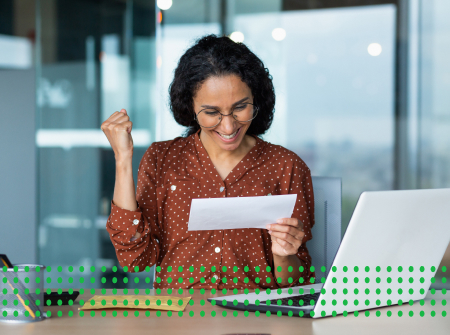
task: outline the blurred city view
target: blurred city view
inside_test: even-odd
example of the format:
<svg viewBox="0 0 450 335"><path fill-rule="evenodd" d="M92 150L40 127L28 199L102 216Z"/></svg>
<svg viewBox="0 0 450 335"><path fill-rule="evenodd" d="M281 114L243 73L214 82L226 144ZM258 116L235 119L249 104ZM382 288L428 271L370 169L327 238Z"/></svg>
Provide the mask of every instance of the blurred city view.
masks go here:
<svg viewBox="0 0 450 335"><path fill-rule="evenodd" d="M364 191L450 187L450 66L447 60L450 50L450 2L446 0L177 0L0 0L0 69L27 71L36 83L37 215L39 262L49 266L81 266L92 275L93 281L82 281L82 275L65 271L47 274L52 278L49 288L64 287L71 276L79 287L111 287L113 277L118 280L114 287L148 287L152 280L153 271L136 274L124 273L120 267L105 227L114 188L115 168L114 154L100 128L101 123L115 111L125 107L133 122L134 155L133 164L135 181L140 160L149 144L183 135L185 130L176 124L169 109L168 91L178 59L195 40L207 34L227 35L237 42L243 42L262 60L273 77L276 95L275 118L272 126L263 139L294 151L306 162L314 176L342 177L342 233L343 235L359 196Z"/></svg>

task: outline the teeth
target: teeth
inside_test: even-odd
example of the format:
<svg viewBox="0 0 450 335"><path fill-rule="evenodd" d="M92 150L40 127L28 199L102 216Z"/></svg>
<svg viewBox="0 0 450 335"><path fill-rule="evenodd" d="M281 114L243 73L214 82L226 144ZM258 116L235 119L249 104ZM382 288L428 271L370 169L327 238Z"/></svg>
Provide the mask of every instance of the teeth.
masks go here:
<svg viewBox="0 0 450 335"><path fill-rule="evenodd" d="M220 136L226 139L230 139L232 138L237 134L238 130L236 132L230 135L226 135L219 133Z"/></svg>

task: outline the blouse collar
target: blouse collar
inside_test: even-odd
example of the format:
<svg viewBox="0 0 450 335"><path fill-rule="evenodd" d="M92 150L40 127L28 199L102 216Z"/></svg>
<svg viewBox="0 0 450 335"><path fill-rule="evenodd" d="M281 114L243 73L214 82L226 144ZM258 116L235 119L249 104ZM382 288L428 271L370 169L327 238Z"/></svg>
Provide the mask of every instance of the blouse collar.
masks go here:
<svg viewBox="0 0 450 335"><path fill-rule="evenodd" d="M224 181L222 179L215 168L208 154L201 141L199 136L201 129L199 129L196 133L192 135L194 138L195 147L197 151L198 156L201 163L202 167L208 171L211 178L219 185L229 186L233 184L239 180L242 175L254 166L255 162L262 152L267 143L258 137L259 136L252 135L256 140L255 144L239 163L232 169Z"/></svg>

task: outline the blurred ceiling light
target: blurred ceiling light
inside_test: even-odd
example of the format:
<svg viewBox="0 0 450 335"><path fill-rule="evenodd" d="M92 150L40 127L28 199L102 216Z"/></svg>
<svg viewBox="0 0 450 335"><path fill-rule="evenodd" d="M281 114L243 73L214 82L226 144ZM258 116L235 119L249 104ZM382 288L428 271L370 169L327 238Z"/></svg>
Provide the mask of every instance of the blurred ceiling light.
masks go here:
<svg viewBox="0 0 450 335"><path fill-rule="evenodd" d="M167 9L171 8L172 4L172 0L157 0L157 6L162 10L169 10Z"/></svg>
<svg viewBox="0 0 450 335"><path fill-rule="evenodd" d="M229 38L235 42L240 42L241 44L244 40L244 34L242 32L236 31L229 35Z"/></svg>
<svg viewBox="0 0 450 335"><path fill-rule="evenodd" d="M378 43L371 43L370 45L369 43L368 50L367 48L369 54L372 56L379 56L381 54L382 50L382 48L380 44Z"/></svg>
<svg viewBox="0 0 450 335"><path fill-rule="evenodd" d="M316 54L312 53L310 53L309 55L308 53L307 59L306 59L309 64L313 64L317 63L318 59L318 56Z"/></svg>
<svg viewBox="0 0 450 335"><path fill-rule="evenodd" d="M272 32L272 37L277 41L283 41L286 36L286 31L282 28L275 28Z"/></svg>

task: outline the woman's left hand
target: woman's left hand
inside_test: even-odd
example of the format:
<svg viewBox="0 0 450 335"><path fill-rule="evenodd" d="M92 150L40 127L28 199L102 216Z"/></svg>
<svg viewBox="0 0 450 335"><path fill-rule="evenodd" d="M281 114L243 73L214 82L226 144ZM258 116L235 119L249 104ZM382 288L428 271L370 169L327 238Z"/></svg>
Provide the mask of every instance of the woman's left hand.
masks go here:
<svg viewBox="0 0 450 335"><path fill-rule="evenodd" d="M277 220L277 224L270 224L266 226L271 236L272 242L272 252L274 255L283 256L295 255L298 251L298 249L302 244L302 240L305 235L303 228L303 223L299 220L295 218L285 218Z"/></svg>

